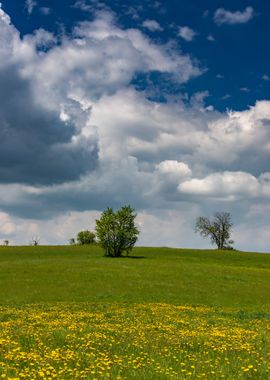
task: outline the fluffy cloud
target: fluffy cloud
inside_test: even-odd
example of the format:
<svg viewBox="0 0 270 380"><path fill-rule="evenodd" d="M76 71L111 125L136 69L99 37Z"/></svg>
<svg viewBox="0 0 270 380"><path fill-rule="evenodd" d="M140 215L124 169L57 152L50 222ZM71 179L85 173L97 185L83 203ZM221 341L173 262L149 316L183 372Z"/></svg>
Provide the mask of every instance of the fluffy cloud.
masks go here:
<svg viewBox="0 0 270 380"><path fill-rule="evenodd" d="M175 160L166 160L164 161L163 161L157 165L157 169L158 169L160 173L165 174L175 175L180 177L185 176L183 177L191 175L191 171L187 164L183 163L184 162L179 162Z"/></svg>
<svg viewBox="0 0 270 380"><path fill-rule="evenodd" d="M254 16L254 11L252 7L245 7L247 8L243 11L234 11L236 12L225 10L224 8L220 8L215 11L214 18L215 23L220 26L220 25L225 24L231 25L236 24L242 24L246 23L251 20Z"/></svg>
<svg viewBox="0 0 270 380"><path fill-rule="evenodd" d="M47 103L37 102L32 80L23 74L24 67L29 59L35 59L37 54L34 49L33 44L48 43L50 34L38 30L31 40L27 38L22 42L17 31L10 23L8 17L1 11L0 17L1 41L1 57L6 59L0 61L0 81L1 85L0 96L0 136L2 143L0 154L0 183L53 183L77 179L82 174L90 170L96 165L97 155L97 143L91 138L82 140L76 129L75 123L71 120L63 122L59 116L59 109L47 107Z"/></svg>
<svg viewBox="0 0 270 380"><path fill-rule="evenodd" d="M105 95L111 95L121 88L127 86L137 72L155 70L177 76L179 81L183 82L200 72L187 55L177 54L164 45L155 45L138 30L122 30L116 26L113 16L106 12L101 12L95 21L82 23L75 28L72 38L64 37L61 44L55 45L56 37L42 29L35 31L33 35L26 35L22 41L18 32L10 22L9 17L0 9L1 48L0 81L2 90L0 94L1 109L0 114L2 148L0 154L1 159L0 170L0 181L6 183L18 182L27 183L51 183L71 181L92 170L97 165L98 155L98 145L95 127L88 124L92 103Z"/></svg>
<svg viewBox="0 0 270 380"><path fill-rule="evenodd" d="M145 28L151 31L152 32L158 31L162 31L163 29L160 25L156 20L150 20L148 19L144 21L142 25Z"/></svg>
<svg viewBox="0 0 270 380"><path fill-rule="evenodd" d="M0 136L1 140L0 161L0 238L7 236L14 242L26 243L35 235L41 236L41 243L63 243L80 228L93 228L95 217L107 206L119 207L128 202L138 210L142 232L140 244L188 245L193 238L193 226L196 216L218 210L222 207L231 212L245 227L250 221L245 219L254 200L263 206L269 198L270 101L260 101L245 111L220 113L203 105L208 92L197 93L188 101L172 98L162 103L150 100L146 91L137 92L132 82L137 74L156 72L179 83L184 83L202 72L197 63L170 44L159 44L137 29L124 29L119 27L114 15L104 11L97 13L92 21L83 22L76 26L71 35L60 38L42 29L22 38L0 7ZM201 245L199 237L194 244Z"/></svg>
<svg viewBox="0 0 270 380"><path fill-rule="evenodd" d="M195 37L197 33L194 30L187 26L181 26L183 27L179 27L178 35L185 40L189 42L191 42Z"/></svg>
<svg viewBox="0 0 270 380"><path fill-rule="evenodd" d="M208 197L221 198L228 197L228 199L235 200L236 198L248 196L251 197L255 197L261 195L260 187L258 182L256 178L248 173L240 172L228 172L210 174L204 178L200 179L194 178L190 180L184 182L180 184L178 188L180 192L188 194L197 195L210 196Z"/></svg>

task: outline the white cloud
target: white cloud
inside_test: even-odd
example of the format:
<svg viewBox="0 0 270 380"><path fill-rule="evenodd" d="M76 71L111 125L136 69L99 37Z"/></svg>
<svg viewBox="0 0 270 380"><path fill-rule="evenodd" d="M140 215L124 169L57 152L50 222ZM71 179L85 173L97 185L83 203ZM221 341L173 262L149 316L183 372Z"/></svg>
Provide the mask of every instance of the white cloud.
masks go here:
<svg viewBox="0 0 270 380"><path fill-rule="evenodd" d="M265 75L262 75L262 80L267 81L269 81L270 79L270 78L267 74L263 74Z"/></svg>
<svg viewBox="0 0 270 380"><path fill-rule="evenodd" d="M15 225L14 224L11 220L8 214L1 212L0 213L0 236L2 235L4 238L14 233L16 229Z"/></svg>
<svg viewBox="0 0 270 380"><path fill-rule="evenodd" d="M178 35L185 40L189 42L190 42L194 39L197 34L194 30L187 26L181 26L183 27L179 27Z"/></svg>
<svg viewBox="0 0 270 380"><path fill-rule="evenodd" d="M254 12L253 8L249 6L243 11L233 11L225 10L224 8L220 8L215 11L214 18L215 23L220 26L221 25L226 24L230 25L237 24L242 24L246 23L251 20L254 16Z"/></svg>
<svg viewBox="0 0 270 380"><path fill-rule="evenodd" d="M160 25L156 20L152 20L148 19L146 20L142 23L142 25L143 27L151 31L151 32L162 31L163 29Z"/></svg>
<svg viewBox="0 0 270 380"><path fill-rule="evenodd" d="M212 197L218 199L234 200L248 196L249 197L256 197L261 195L261 189L258 180L253 176L248 173L240 172L231 172L227 171L222 173L217 173L211 174L202 179L194 178L186 181L182 183L178 186L178 190L183 193L188 194L205 196Z"/></svg>
<svg viewBox="0 0 270 380"><path fill-rule="evenodd" d="M214 42L215 41L215 37L214 39L213 35L210 34L207 36L207 40L211 42Z"/></svg>
<svg viewBox="0 0 270 380"><path fill-rule="evenodd" d="M49 48L56 44L57 43L57 39L54 34L51 33L41 28L36 30L31 35L27 35L24 39L24 41L28 43L31 47L31 44L37 48Z"/></svg>
<svg viewBox="0 0 270 380"><path fill-rule="evenodd" d="M146 92L137 92L131 82L138 72L146 74L153 71L168 75L181 84L201 73L197 63L170 44L157 43L137 29L124 29L119 27L113 15L105 11L97 13L93 20L77 25L72 34L61 39L42 29L22 38L7 16L0 8L0 88L5 88L4 92L0 90L0 117L14 127L8 135L5 128L0 128L1 145L0 156L0 200L2 216L2 234L17 243L28 243L33 235L39 235L42 243L64 243L81 228L92 228L95 216L108 205L117 207L130 202L138 211L143 231L141 237L142 244L192 245L194 219L202 213L219 210L221 200L226 201L226 209L231 210L242 220L248 212L250 204L256 199L263 203L269 201L270 101L264 100L241 112L218 112L211 106L205 106L206 91L195 94L188 101L174 98L161 103L149 99ZM50 179L53 172L58 182L45 181L37 185L40 173ZM153 242L154 235L161 229L160 237ZM177 237L177 222L183 231ZM55 172L60 163L64 164L59 172ZM94 156L92 149L99 147ZM29 120L34 114L37 119Z"/></svg>
<svg viewBox="0 0 270 380"><path fill-rule="evenodd" d="M172 174L181 177L183 177L191 175L191 171L188 165L182 162L179 162L175 160L167 160L163 161L157 165L157 169L158 169L160 173L165 174Z"/></svg>
<svg viewBox="0 0 270 380"><path fill-rule="evenodd" d="M246 87L242 87L241 86L240 91L245 92L250 92L250 89Z"/></svg>
<svg viewBox="0 0 270 380"><path fill-rule="evenodd" d="M91 102L95 101L102 95L115 93L119 89L127 87L137 72L159 71L161 73L172 75L177 82L182 83L198 75L202 72L196 63L187 55L173 49L167 44L158 44L154 42L137 29L120 29L116 24L113 15L107 12L99 12L97 18L92 22L83 22L74 29L72 38L65 37L61 44L39 57L34 56L24 69L23 74L35 81L36 97L42 97L41 102L45 97L51 108L63 101L63 97L72 98L91 107Z"/></svg>
<svg viewBox="0 0 270 380"><path fill-rule="evenodd" d="M33 0L26 0L25 2L25 6L28 13L31 14L32 14L33 10L37 5L37 2Z"/></svg>
<svg viewBox="0 0 270 380"><path fill-rule="evenodd" d="M51 13L51 8L47 7L40 7L40 9L39 7L40 11L42 14L47 16L48 15Z"/></svg>

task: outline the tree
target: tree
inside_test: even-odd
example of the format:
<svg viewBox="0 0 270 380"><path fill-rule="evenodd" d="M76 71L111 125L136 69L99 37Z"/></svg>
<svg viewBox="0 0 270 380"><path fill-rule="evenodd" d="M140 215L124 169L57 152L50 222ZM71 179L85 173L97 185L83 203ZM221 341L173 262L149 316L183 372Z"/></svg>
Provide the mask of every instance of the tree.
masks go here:
<svg viewBox="0 0 270 380"><path fill-rule="evenodd" d="M112 208L107 208L102 214L100 219L96 221L96 234L99 242L102 247L105 251L105 255L112 257L120 257L125 250L127 256L132 249L138 239L139 231L135 224L135 219L137 215L132 207L128 205L129 206L124 206L120 209L118 211L114 212Z"/></svg>
<svg viewBox="0 0 270 380"><path fill-rule="evenodd" d="M87 230L83 231L80 231L77 235L77 240L78 244L83 245L87 244L91 244L95 242L95 233Z"/></svg>
<svg viewBox="0 0 270 380"><path fill-rule="evenodd" d="M216 244L218 249L232 249L233 240L230 239L231 235L231 231L233 224L231 221L231 217L230 213L224 212L220 212L214 214L212 221L206 217L198 217L196 221L195 232L197 232L204 237L210 237L212 244Z"/></svg>
<svg viewBox="0 0 270 380"><path fill-rule="evenodd" d="M38 246L40 241L39 237L37 236L33 237L32 238L32 239L30 243L30 245L34 246Z"/></svg>
<svg viewBox="0 0 270 380"><path fill-rule="evenodd" d="M70 246L71 245L75 245L76 243L75 238L70 238L69 241Z"/></svg>
<svg viewBox="0 0 270 380"><path fill-rule="evenodd" d="M4 240L4 245L7 246L9 245L9 240Z"/></svg>

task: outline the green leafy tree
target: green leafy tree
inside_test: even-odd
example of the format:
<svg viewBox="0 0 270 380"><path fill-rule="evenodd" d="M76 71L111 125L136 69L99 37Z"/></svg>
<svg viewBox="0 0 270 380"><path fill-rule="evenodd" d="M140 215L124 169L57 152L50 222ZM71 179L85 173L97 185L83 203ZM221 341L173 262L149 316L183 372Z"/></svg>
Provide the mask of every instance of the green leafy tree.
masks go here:
<svg viewBox="0 0 270 380"><path fill-rule="evenodd" d="M135 224L135 219L137 215L132 207L128 205L129 206L124 206L120 209L118 211L114 212L112 208L107 208L102 214L100 219L96 221L96 234L99 242L105 251L105 255L112 257L120 257L125 250L127 256L132 249L138 239L139 231Z"/></svg>
<svg viewBox="0 0 270 380"><path fill-rule="evenodd" d="M93 244L95 241L95 233L87 230L83 231L80 231L77 235L77 240L78 244L82 245L89 244Z"/></svg>
<svg viewBox="0 0 270 380"><path fill-rule="evenodd" d="M215 214L212 220L206 217L198 217L196 221L195 232L197 232L204 237L210 237L211 243L216 245L218 249L232 249L233 240L231 240L231 231L233 224L231 221L231 217L230 213L224 212L215 213Z"/></svg>

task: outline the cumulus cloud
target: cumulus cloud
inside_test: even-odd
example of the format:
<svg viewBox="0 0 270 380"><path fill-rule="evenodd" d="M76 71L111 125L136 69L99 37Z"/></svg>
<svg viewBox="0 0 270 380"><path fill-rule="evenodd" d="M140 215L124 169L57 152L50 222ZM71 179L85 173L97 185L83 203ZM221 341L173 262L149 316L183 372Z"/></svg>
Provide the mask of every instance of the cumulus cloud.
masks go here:
<svg viewBox="0 0 270 380"><path fill-rule="evenodd" d="M52 109L44 102L38 102L35 97L35 91L33 87L33 80L22 73L28 61L38 59L38 53L36 47L42 45L47 45L53 41L53 37L47 32L39 30L30 38L26 37L24 41L21 40L17 31L10 23L9 19L2 12L0 16L1 42L1 57L6 59L0 61L0 81L1 85L0 96L0 133L2 144L0 155L0 182L5 183L19 182L26 183L53 183L77 179L82 174L90 170L96 165L97 155L97 142L90 138L82 140L77 131L75 123L71 120L64 122L59 118L59 112L57 108Z"/></svg>
<svg viewBox="0 0 270 380"><path fill-rule="evenodd" d="M246 196L255 197L261 195L259 183L257 179L253 176L248 173L240 172L229 172L228 171L221 173L217 173L211 174L201 179L193 178L180 184L178 187L178 190L183 193L195 195L200 195L218 198L225 198L233 200L237 198Z"/></svg>
<svg viewBox="0 0 270 380"><path fill-rule="evenodd" d="M194 39L197 34L194 30L187 26L183 26L179 27L178 35L185 40L189 42L190 42Z"/></svg>
<svg viewBox="0 0 270 380"><path fill-rule="evenodd" d="M1 135L3 146L1 150L0 179L2 183L20 182L25 183L54 183L74 180L94 169L98 159L98 144L95 127L88 123L93 101L97 101L102 95L111 95L121 88L127 86L138 71L148 71L155 70L177 76L179 81L183 82L200 73L189 57L172 51L167 46L154 44L137 29L123 30L117 27L112 14L102 11L93 22L80 23L75 29L71 38L65 37L59 45L54 35L42 29L37 30L31 35L27 35L22 39L8 17L1 9L0 17L1 43L0 81L2 90L0 94L1 109L0 113Z"/></svg>
<svg viewBox="0 0 270 380"><path fill-rule="evenodd" d="M158 164L157 167L158 171L163 174L170 174L175 175L180 177L187 176L191 175L191 171L188 165L182 162L179 162L175 160L165 160Z"/></svg>
<svg viewBox="0 0 270 380"><path fill-rule="evenodd" d="M244 11L230 11L223 8L220 8L215 11L214 16L214 20L216 24L220 26L224 24L232 25L237 24L242 24L246 23L251 20L254 16L254 12L253 8L249 6L250 7L246 7Z"/></svg>
<svg viewBox="0 0 270 380"><path fill-rule="evenodd" d="M16 182L29 183L52 183L75 179L95 166L97 158L97 147L95 141L88 140L88 144L79 138L75 139L76 134L75 126L71 123L61 121L58 114L36 104L28 81L21 78L18 72L18 68L16 66L0 70L0 83L4 91L0 91L0 102L1 106L0 113L0 137L2 144L0 155L0 181L8 183Z"/></svg>
<svg viewBox="0 0 270 380"><path fill-rule="evenodd" d="M144 21L142 25L145 28L151 31L151 32L162 31L163 29L160 25L156 20L152 20L148 19Z"/></svg>
<svg viewBox="0 0 270 380"><path fill-rule="evenodd" d="M161 228L163 237L154 241L158 244L188 245L192 223L198 215L219 210L220 201L226 202L226 210L245 216L252 200L263 203L269 199L270 101L264 100L241 112L219 112L204 104L209 93L205 91L193 95L189 100L170 98L162 103L149 99L147 91L136 91L133 81L138 73L147 74L154 72L181 84L202 73L198 63L169 43L157 43L139 29L124 29L119 26L113 14L104 10L95 14L92 21L80 22L69 35L61 38L41 29L23 38L0 7L0 136L1 140L0 161L0 235L7 236L14 242L26 242L22 236L40 235L43 243L62 243L82 228L88 228L87 218L92 221L107 206L119 207L126 203L132 204L137 210L143 231L141 244L153 244L153 237ZM176 238L176 223L185 231Z"/></svg>

